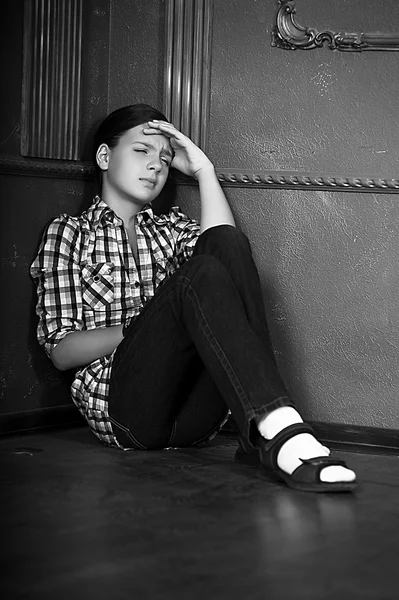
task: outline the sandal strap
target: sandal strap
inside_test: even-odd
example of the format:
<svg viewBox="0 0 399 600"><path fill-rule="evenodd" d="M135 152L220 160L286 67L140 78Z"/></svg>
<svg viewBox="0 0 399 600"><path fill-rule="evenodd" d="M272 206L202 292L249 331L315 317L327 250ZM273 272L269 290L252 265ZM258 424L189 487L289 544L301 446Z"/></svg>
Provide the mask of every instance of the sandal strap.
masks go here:
<svg viewBox="0 0 399 600"><path fill-rule="evenodd" d="M308 459L300 459L303 464L296 468L291 475L292 480L298 483L321 483L320 477L320 473L325 467L332 466L342 466L347 468L345 461L329 456L321 456Z"/></svg>
<svg viewBox="0 0 399 600"><path fill-rule="evenodd" d="M261 457L262 464L269 468L274 470L278 468L277 460L278 454L283 445L290 439L301 433L309 433L314 436L314 430L308 423L298 423L289 426L280 431L280 432L269 441L262 437L258 439L257 443ZM301 468L304 465L300 465Z"/></svg>

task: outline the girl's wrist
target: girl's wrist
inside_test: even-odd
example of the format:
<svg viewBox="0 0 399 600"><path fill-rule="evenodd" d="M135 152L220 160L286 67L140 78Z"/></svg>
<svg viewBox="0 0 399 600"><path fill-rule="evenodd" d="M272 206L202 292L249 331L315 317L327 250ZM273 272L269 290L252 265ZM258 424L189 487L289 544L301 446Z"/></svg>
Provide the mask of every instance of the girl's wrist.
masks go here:
<svg viewBox="0 0 399 600"><path fill-rule="evenodd" d="M210 174L215 174L215 169L213 163L209 161L210 162L199 169L199 170L195 172L194 176L199 182L201 178L205 177L209 177Z"/></svg>

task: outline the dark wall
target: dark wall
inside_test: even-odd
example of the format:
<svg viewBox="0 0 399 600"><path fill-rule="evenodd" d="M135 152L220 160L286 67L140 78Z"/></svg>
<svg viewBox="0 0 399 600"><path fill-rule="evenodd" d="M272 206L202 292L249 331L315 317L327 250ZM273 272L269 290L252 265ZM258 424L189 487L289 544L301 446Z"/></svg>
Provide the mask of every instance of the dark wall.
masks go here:
<svg viewBox="0 0 399 600"><path fill-rule="evenodd" d="M26 170L26 162L12 167L12 174L8 174L7 166L0 171L1 242L1 272L2 284L0 319L1 338L0 359L0 415L70 405L69 388L71 374L58 372L38 345L36 339L36 320L34 312L36 293L29 275L29 267L36 253L39 241L45 225L57 214L64 213L77 214L90 203L93 193L91 180L64 176L44 177ZM163 74L164 15L163 1L129 0L87 0L85 22L90 22L83 59L83 76L81 138L81 159L89 159L90 135L95 123L113 109L126 104L145 101L157 106L162 106ZM6 0L2 9L3 17L0 24L1 44L4 59L1 64L2 89L8 92L3 95L0 115L0 159L20 159L22 63L23 33L23 0ZM142 69L143 62L149 67Z"/></svg>
<svg viewBox="0 0 399 600"><path fill-rule="evenodd" d="M398 195L358 192L236 189L225 187L238 223L251 239L262 282L276 353L284 377L305 417L315 420L389 428L399 428L397 404L399 377L397 370L399 296L398 265ZM344 54L326 49L289 52L270 47L270 34L277 7L276 1L216 0L214 6L209 153L217 166L259 170L291 170L395 177L399 155L397 110L398 86L397 69L398 53L378 52ZM0 414L68 404L68 374L58 373L35 343L34 289L27 273L45 223L59 212L76 213L91 200L91 183L83 179L46 178L4 173L0 176L1 194L1 262L2 276ZM164 2L160 0L113 0L101 23L110 40L101 49L100 69L88 69L89 90L84 100L88 122L126 103L144 101L162 107L164 43ZM399 18L397 1L297 0L298 21L320 29L355 31L396 31ZM2 61L2 79L9 92L0 116L0 155L19 156L23 1L7 0L1 25L6 61ZM180 186L177 201L193 216L198 216L198 196L195 187Z"/></svg>

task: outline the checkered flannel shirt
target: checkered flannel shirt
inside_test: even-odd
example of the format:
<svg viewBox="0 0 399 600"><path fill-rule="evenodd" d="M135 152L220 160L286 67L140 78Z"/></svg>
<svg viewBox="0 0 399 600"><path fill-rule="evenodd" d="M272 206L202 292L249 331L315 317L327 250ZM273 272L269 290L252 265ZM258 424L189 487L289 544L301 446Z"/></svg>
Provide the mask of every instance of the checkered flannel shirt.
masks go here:
<svg viewBox="0 0 399 600"><path fill-rule="evenodd" d="M37 256L31 267L31 274L37 284L38 299L36 310L39 320L37 331L38 340L49 356L56 345L70 332L117 325L128 322L140 313L146 301L153 296L158 285L171 274L191 256L200 232L199 224L182 213L178 207L173 207L167 215L155 216L150 205L146 205L137 215L137 228L138 260L136 264L122 220L97 196L90 208L77 218L64 214L54 219L44 233ZM114 353L98 359L84 368L77 370L71 389L73 401L87 421L94 434L105 444L121 447L114 435L108 415L108 391Z"/></svg>

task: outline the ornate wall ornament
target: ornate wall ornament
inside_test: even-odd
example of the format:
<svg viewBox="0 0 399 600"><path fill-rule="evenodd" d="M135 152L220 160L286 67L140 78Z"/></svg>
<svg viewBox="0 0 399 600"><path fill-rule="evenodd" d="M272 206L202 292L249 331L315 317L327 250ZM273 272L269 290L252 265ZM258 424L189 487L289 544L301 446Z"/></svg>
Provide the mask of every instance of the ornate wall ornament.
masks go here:
<svg viewBox="0 0 399 600"><path fill-rule="evenodd" d="M330 49L344 51L399 51L399 33L395 34L373 33L344 33L340 32L336 33L328 30L319 32L309 27L305 27L297 23L295 18L296 8L294 0L278 0L279 7L276 19L276 24L272 31L272 40L271 45L282 49L291 50L301 49L306 50L317 48L327 44Z"/></svg>

